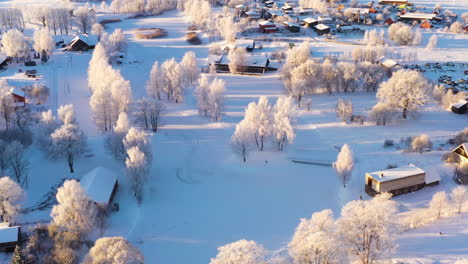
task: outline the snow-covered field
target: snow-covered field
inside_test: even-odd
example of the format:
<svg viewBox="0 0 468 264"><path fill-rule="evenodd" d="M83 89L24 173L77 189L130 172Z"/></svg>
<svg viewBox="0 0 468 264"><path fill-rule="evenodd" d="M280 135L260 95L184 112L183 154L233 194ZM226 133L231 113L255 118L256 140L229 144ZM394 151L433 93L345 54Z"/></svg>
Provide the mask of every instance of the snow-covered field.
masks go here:
<svg viewBox="0 0 468 264"><path fill-rule="evenodd" d="M229 143L236 124L243 118L245 106L265 95L272 102L285 93L282 82L276 73L257 76L218 74L226 83L226 110L221 122L214 122L199 116L192 88L186 90L184 102L179 104L167 103L163 128L151 137L154 157L149 180L145 187L144 201L140 206L129 192L123 164L116 161L104 148L105 135L96 128L89 105L90 92L87 83L87 68L92 52L72 53L59 51L55 53L47 64L37 66L41 82L51 88L50 106L54 112L59 105L74 104L78 122L88 137L92 156L77 160L75 175L70 175L65 161L50 161L33 145L28 150L27 156L30 163L29 185L25 207L34 205L50 188L64 178L80 177L99 165L117 172L121 185L114 200L120 204L120 211L111 213L103 236L123 236L139 248L145 256L146 263L205 264L216 255L217 247L241 239L255 240L271 251L282 249L289 242L300 219L327 208L332 209L337 217L342 206L352 200L368 197L364 192L364 173L384 169L388 165L404 165L411 163L431 173L441 174L442 180L440 185L395 198L404 210L425 207L436 191L453 189L452 169L441 161L441 155L453 146L443 144L451 137L468 126L467 115L455 115L434 102L429 103L407 120L396 122L388 126L346 124L338 120L334 108L339 97L353 102L355 114L365 114L377 101L375 93L331 94L313 95L311 111L301 108L298 112L295 141L282 152L273 151L270 144L265 152L253 152L245 163L233 153ZM131 84L134 100L144 97L148 74L154 61L162 62L173 57L180 61L186 51L194 51L200 65L205 66L208 55L208 38L203 38L203 45L193 46L185 41L188 24L182 14L176 11L171 11L159 16L125 20L107 25L106 31L122 28L128 40L128 54L123 64L116 66ZM427 226L404 232L398 238L399 247L393 256L403 263L453 263L457 258L468 257L466 245L468 216L465 212L460 216L444 219ZM418 63L454 61L468 63L468 34L439 33L439 48L429 52L424 49L431 33L423 31L423 41L418 50ZM344 189L333 167L293 163L292 159L333 162L342 144L349 144L354 152L356 163L350 183ZM395 148L383 148L384 139L398 140L426 133L435 142L434 151L422 154L404 152ZM310 44L314 57L351 52L354 46L328 42L320 38L312 38ZM150 40L140 40L133 37L134 30L143 27L159 27L168 30L168 37ZM9 79L11 84L20 86L32 81L17 71L23 66L12 65L8 70L0 73L0 77ZM49 210L22 215L21 223L50 221ZM468 0L445 0L441 4L460 14L468 10ZM12 0L0 2L1 7L26 4L39 1ZM270 44L265 43L265 50L279 46L287 46L287 41ZM419 0L414 3L432 6L440 1L435 0ZM407 52L415 47L398 48L401 53Z"/></svg>

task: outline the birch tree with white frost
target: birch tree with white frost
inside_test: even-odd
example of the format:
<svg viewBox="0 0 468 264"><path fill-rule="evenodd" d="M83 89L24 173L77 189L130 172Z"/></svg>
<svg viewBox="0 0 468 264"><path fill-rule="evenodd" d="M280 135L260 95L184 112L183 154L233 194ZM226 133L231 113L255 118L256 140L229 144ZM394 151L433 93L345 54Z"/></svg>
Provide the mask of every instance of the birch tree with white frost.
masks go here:
<svg viewBox="0 0 468 264"><path fill-rule="evenodd" d="M161 118L165 108L161 101L153 98L144 98L137 101L136 106L136 113L135 111L136 121L139 123L147 130L151 130L156 133L162 122Z"/></svg>
<svg viewBox="0 0 468 264"><path fill-rule="evenodd" d="M251 127L245 119L236 125L235 131L231 138L231 144L233 151L237 154L242 158L244 162L246 162L247 157L252 149L254 148L253 143L254 145L254 139L253 135L254 133Z"/></svg>
<svg viewBox="0 0 468 264"><path fill-rule="evenodd" d="M290 144L294 141L295 133L293 128L293 124L295 120L295 109L292 97L279 97L274 107L273 122L275 138L278 151L282 151L286 142Z"/></svg>
<svg viewBox="0 0 468 264"><path fill-rule="evenodd" d="M208 89L209 89L208 99L209 107L209 111L211 115L211 119L215 121L220 121L224 108L225 86L225 82L221 79L215 78L210 84Z"/></svg>
<svg viewBox="0 0 468 264"><path fill-rule="evenodd" d="M128 117L125 112L121 112L113 129L111 133L106 140L106 146L111 153L113 154L116 159L124 161L126 156L126 152L125 147L123 143L123 139L124 139L130 127Z"/></svg>
<svg viewBox="0 0 468 264"><path fill-rule="evenodd" d="M449 203L445 191L439 191L434 194L429 204L429 208L434 215L437 216L434 218L439 219L442 215L445 210L446 211L449 206Z"/></svg>
<svg viewBox="0 0 468 264"><path fill-rule="evenodd" d="M353 111L353 106L351 102L349 101L344 101L340 98L337 103L336 108L336 113L338 117L339 117L341 121L346 122L350 121Z"/></svg>
<svg viewBox="0 0 468 264"><path fill-rule="evenodd" d="M338 174L339 175L344 187L346 187L346 183L348 182L351 177L352 171L354 167L354 159L353 154L349 145L345 144L346 145L343 145L337 157L337 161L333 164Z"/></svg>
<svg viewBox="0 0 468 264"><path fill-rule="evenodd" d="M245 67L247 66L247 57L245 49L237 48L229 51L228 57L229 61L229 69L231 73L236 73L243 72Z"/></svg>
<svg viewBox="0 0 468 264"><path fill-rule="evenodd" d="M409 70L399 70L393 74L393 76L387 81L381 84L376 96L381 102L389 105L402 111L402 118L406 120L408 111L412 111L416 110L427 102L429 98L429 91L430 85L424 76L420 72ZM407 88L411 86L411 90Z"/></svg>
<svg viewBox="0 0 468 264"><path fill-rule="evenodd" d="M42 28L42 29L35 31L33 37L34 42L33 45L35 51L41 55L42 61L46 62L48 59L48 57L52 52L55 46L55 44L51 35L50 34L49 30L46 28Z"/></svg>
<svg viewBox="0 0 468 264"><path fill-rule="evenodd" d="M104 237L98 239L90 250L84 260L83 264L102 264L106 263L119 264L144 264L144 257L139 250L135 247L123 237Z"/></svg>
<svg viewBox="0 0 468 264"><path fill-rule="evenodd" d="M58 204L53 207L51 212L52 224L58 227L60 231L69 232L81 238L86 236L91 231L94 229L97 221L97 210L96 206L87 196L85 190L81 187L80 183L75 180L68 180L59 188L58 188L56 196Z"/></svg>
<svg viewBox="0 0 468 264"><path fill-rule="evenodd" d="M328 264L339 263L339 260L341 248L340 242L335 231L335 220L331 210L327 209L320 212L314 213L310 219L302 218L297 228L291 241L288 246L289 253L296 264Z"/></svg>
<svg viewBox="0 0 468 264"><path fill-rule="evenodd" d="M264 148L264 143L272 133L273 123L273 114L272 107L268 100L267 96L261 96L258 101L258 103L252 102L248 105L245 111L245 120L253 129L254 134L254 138L258 148L262 151Z"/></svg>
<svg viewBox="0 0 468 264"><path fill-rule="evenodd" d="M200 115L208 116L209 108L209 81L205 74L198 79L198 86L196 87L194 92L197 99L197 104L199 111Z"/></svg>
<svg viewBox="0 0 468 264"><path fill-rule="evenodd" d="M131 189L138 202L141 203L143 198L143 188L144 184L147 180L149 172L149 164L147 158L144 153L140 150L138 146L133 146L127 150L127 157L125 161L127 178L129 178L131 185Z"/></svg>
<svg viewBox="0 0 468 264"><path fill-rule="evenodd" d="M254 241L249 241L244 239L219 247L218 249L218 253L216 257L211 259L210 264L233 264L231 263L240 264L256 264L263 263L265 258L265 250L263 246L258 244Z"/></svg>
<svg viewBox="0 0 468 264"><path fill-rule="evenodd" d="M134 127L130 127L124 139L123 138L123 143L125 147L126 151L133 147L138 146L139 150L145 154L145 156L149 163L150 163L152 159L152 155L151 142L146 133Z"/></svg>
<svg viewBox="0 0 468 264"><path fill-rule="evenodd" d="M467 190L465 186L460 185L452 189L451 194L450 192L451 199L456 207L456 210L459 215L462 211L468 199L468 194Z"/></svg>
<svg viewBox="0 0 468 264"><path fill-rule="evenodd" d="M86 6L80 6L73 10L73 13L75 24L80 30L83 34L87 34L88 32L96 21L96 17L94 12L89 6L85 5Z"/></svg>
<svg viewBox="0 0 468 264"><path fill-rule="evenodd" d="M183 101L183 94L184 84L183 79L182 68L178 62L177 64L176 59L172 58L162 63L161 67L163 83L163 89L166 94L168 100L170 100L176 103Z"/></svg>
<svg viewBox="0 0 468 264"><path fill-rule="evenodd" d="M197 79L199 75L199 71L197 63L195 53L192 51L190 51L185 53L180 63L182 70L183 75L186 82L188 84L192 85Z"/></svg>
<svg viewBox="0 0 468 264"><path fill-rule="evenodd" d="M161 94L163 91L162 75L161 70L159 66L159 62L155 61L151 69L149 79L147 83L146 89L147 93L150 97L155 98L159 100L161 100Z"/></svg>
<svg viewBox="0 0 468 264"><path fill-rule="evenodd" d="M30 51L29 42L22 32L16 29L11 29L2 35L1 43L2 45L2 51L8 56L12 58L16 58L17 60L21 60L23 61L29 59L30 55L29 53Z"/></svg>
<svg viewBox="0 0 468 264"><path fill-rule="evenodd" d="M16 220L21 211L22 203L25 198L25 193L19 185L8 177L5 176L0 178L0 222L6 222L15 223Z"/></svg>
<svg viewBox="0 0 468 264"><path fill-rule="evenodd" d="M12 124L13 116L13 115L15 111L15 104L13 98L11 94L12 87L9 86L7 80L3 79L0 79L0 114L3 120L4 126L6 131L9 131Z"/></svg>

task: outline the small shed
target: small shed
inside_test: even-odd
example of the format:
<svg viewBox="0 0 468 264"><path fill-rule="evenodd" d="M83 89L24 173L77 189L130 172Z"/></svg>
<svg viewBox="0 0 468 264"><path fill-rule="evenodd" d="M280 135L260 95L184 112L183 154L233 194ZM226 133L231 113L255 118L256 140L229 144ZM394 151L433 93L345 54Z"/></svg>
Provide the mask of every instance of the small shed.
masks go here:
<svg viewBox="0 0 468 264"><path fill-rule="evenodd" d="M337 32L342 33L346 33L354 31L356 29L352 26L348 25L337 25L336 28L337 28Z"/></svg>
<svg viewBox="0 0 468 264"><path fill-rule="evenodd" d="M433 27L433 25L428 21L430 20L424 20L420 25L421 29L422 28L428 29Z"/></svg>
<svg viewBox="0 0 468 264"><path fill-rule="evenodd" d="M6 68L8 63L10 59L6 54L7 53L1 52L0 53L0 70L2 70Z"/></svg>
<svg viewBox="0 0 468 264"><path fill-rule="evenodd" d="M459 157L460 163L468 163L468 143L464 143L460 145L453 150L451 151Z"/></svg>
<svg viewBox="0 0 468 264"><path fill-rule="evenodd" d="M112 204L113 199L118 187L118 180L116 175L111 171L105 168L101 167L97 167L85 175L81 178L80 183L83 188L86 192L89 198L97 204L101 206L106 209Z"/></svg>
<svg viewBox="0 0 468 264"><path fill-rule="evenodd" d="M249 52L253 51L256 47L256 44L255 40L251 39L237 39L235 44L235 48L242 48Z"/></svg>
<svg viewBox="0 0 468 264"><path fill-rule="evenodd" d="M464 99L460 100L455 103L451 104L451 111L458 114L464 114L468 112L468 101Z"/></svg>
<svg viewBox="0 0 468 264"><path fill-rule="evenodd" d="M2 222L4 223L0 223L0 251L11 252L13 252L17 244L19 243L20 239L20 227L18 226L12 226L7 222Z"/></svg>
<svg viewBox="0 0 468 264"><path fill-rule="evenodd" d="M261 18L261 14L258 12L254 10L252 10L245 12L245 13L249 19L254 20L260 19Z"/></svg>
<svg viewBox="0 0 468 264"><path fill-rule="evenodd" d="M331 30L329 26L323 24L319 24L314 27L314 31L319 35L327 34L330 33Z"/></svg>
<svg viewBox="0 0 468 264"><path fill-rule="evenodd" d="M309 18L306 18L302 20L307 27L312 28L317 25L318 25L318 20L315 19L311 17L307 17Z"/></svg>
<svg viewBox="0 0 468 264"><path fill-rule="evenodd" d="M392 25L394 22L394 20L390 17L388 17L384 22L385 25Z"/></svg>
<svg viewBox="0 0 468 264"><path fill-rule="evenodd" d="M423 188L426 184L426 172L412 164L396 168L368 173L366 173L365 182L365 190L371 197L381 193L388 192L392 193L394 196L419 190Z"/></svg>
<svg viewBox="0 0 468 264"><path fill-rule="evenodd" d="M272 22L267 20L268 21L263 21L259 22L259 27L261 32L264 33L272 33L277 32L278 29L275 23Z"/></svg>
<svg viewBox="0 0 468 264"><path fill-rule="evenodd" d="M332 18L328 16L319 16L318 19L318 23L325 24L332 24L334 22L333 18Z"/></svg>
<svg viewBox="0 0 468 264"><path fill-rule="evenodd" d="M68 45L68 46L67 50L72 51L87 51L91 49L94 49L95 45L97 45L98 41L97 37L93 35L89 35L83 34L81 35L77 35Z"/></svg>
<svg viewBox="0 0 468 264"><path fill-rule="evenodd" d="M292 22L284 22L284 24L286 28L287 29L291 32L298 33L296 32L300 32L300 28L299 24Z"/></svg>
<svg viewBox="0 0 468 264"><path fill-rule="evenodd" d="M26 102L26 97L25 92L17 89L11 89L11 91L10 91L13 98L15 104L18 105L24 105L27 101Z"/></svg>

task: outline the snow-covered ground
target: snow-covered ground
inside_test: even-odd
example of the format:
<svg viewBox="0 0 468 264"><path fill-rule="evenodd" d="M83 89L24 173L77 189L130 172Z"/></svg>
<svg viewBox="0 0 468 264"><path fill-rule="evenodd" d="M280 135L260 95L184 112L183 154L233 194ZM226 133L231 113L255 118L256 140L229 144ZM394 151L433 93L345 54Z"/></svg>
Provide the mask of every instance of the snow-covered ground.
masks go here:
<svg viewBox="0 0 468 264"><path fill-rule="evenodd" d="M451 189L455 185L451 179L451 169L441 161L442 153L452 147L441 144L468 125L466 116L454 114L431 102L408 120L385 126L344 124L337 119L334 109L338 98L351 100L356 114L365 114L377 101L374 93L314 95L311 111L300 109L296 127L297 135L294 143L283 152L275 152L270 145L265 152L253 152L245 164L232 151L228 143L236 125L242 118L245 107L263 95L273 102L284 93L282 83L277 74L254 76L218 74L227 84L226 111L221 122L213 122L198 115L192 88L187 90L185 101L180 104L167 103L163 127L152 138L154 158L143 204L139 206L128 191L122 164L114 160L104 149L104 134L96 129L88 102L90 94L87 84L87 69L91 52L77 53L57 52L47 64L36 67L40 75L40 80L52 89L50 105L54 111L60 104L74 104L79 124L88 137L92 155L76 162L76 171L73 177L80 177L99 165L116 171L122 183L115 199L120 205L120 211L111 213L104 236L124 236L143 251L147 263L182 263L205 264L215 255L218 246L244 238L256 241L271 250L277 250L287 245L300 219L320 210L330 208L338 216L341 207L352 199L367 198L364 192L364 172L380 170L389 165L402 165L412 163L431 173L438 173L443 177L440 185L396 198L403 210L425 207L435 191ZM129 42L128 55L123 64L118 67L126 79L130 80L134 99L145 97L145 87L149 72L154 61L162 62L173 57L180 60L186 51L195 51L200 65L204 66L208 51L207 39L199 46L189 45L184 38L188 24L180 13L172 11L159 16L125 20L107 26L106 31L122 28ZM451 263L459 257L468 257L466 247L468 214L444 219L427 226L402 233L398 241L399 248L394 255L404 263ZM27 207L34 204L63 178L71 177L64 161L50 161L33 145L28 152L30 171ZM424 47L431 33L424 32L424 39L418 53L419 62L442 62L451 61L468 62L468 35L439 33L439 48L427 53ZM292 159L333 162L342 144L349 144L354 151L356 164L351 181L344 189L332 167L292 163ZM428 134L435 143L434 151L422 154L405 153L395 148L383 148L385 138L398 142L401 138L423 134ZM321 57L325 55L351 52L354 46L327 42L320 38L312 38L310 42L313 56ZM159 27L168 30L168 37L151 40L138 40L133 35L134 30L143 27ZM15 65L0 74L17 86L29 82ZM22 216L22 222L49 221L48 210ZM468 8L466 0L442 2L456 12L465 12ZM1 6L30 3L24 0L0 1ZM265 45L265 50L287 45L287 41ZM435 0L421 0L414 3L434 5ZM398 49L403 52L415 49L406 47Z"/></svg>

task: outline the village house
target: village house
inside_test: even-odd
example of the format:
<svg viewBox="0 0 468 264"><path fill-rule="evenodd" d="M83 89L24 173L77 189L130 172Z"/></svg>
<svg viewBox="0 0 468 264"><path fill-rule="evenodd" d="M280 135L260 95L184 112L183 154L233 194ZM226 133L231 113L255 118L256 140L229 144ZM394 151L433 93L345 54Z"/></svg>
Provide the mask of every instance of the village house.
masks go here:
<svg viewBox="0 0 468 264"><path fill-rule="evenodd" d="M399 18L400 21L408 21L406 22L416 21L433 20L437 20L436 16L438 15L430 13L412 12L406 12L406 13L401 15Z"/></svg>
<svg viewBox="0 0 468 264"><path fill-rule="evenodd" d="M249 52L253 51L256 47L256 43L255 40L251 39L236 39L235 46L235 48L242 48Z"/></svg>
<svg viewBox="0 0 468 264"><path fill-rule="evenodd" d="M421 29L422 28L428 29L433 27L433 25L428 21L430 20L424 20L420 25Z"/></svg>
<svg viewBox="0 0 468 264"><path fill-rule="evenodd" d="M7 65L10 60L10 59L4 52L0 52L0 70L4 70L7 66Z"/></svg>
<svg viewBox="0 0 468 264"><path fill-rule="evenodd" d="M311 17L308 17L304 19L301 21L305 24L304 25L310 28L312 28L318 24L318 20L315 19Z"/></svg>
<svg viewBox="0 0 468 264"><path fill-rule="evenodd" d="M257 20L261 18L261 14L258 12L254 10L250 10L250 11L245 12L246 16L251 20Z"/></svg>
<svg viewBox="0 0 468 264"><path fill-rule="evenodd" d="M400 5L404 4L411 5L413 4L409 3L409 0L379 0L378 3L378 4L385 5Z"/></svg>
<svg viewBox="0 0 468 264"><path fill-rule="evenodd" d="M321 24L332 24L334 22L333 18L332 18L328 16L319 16L318 19L318 23Z"/></svg>
<svg viewBox="0 0 468 264"><path fill-rule="evenodd" d="M20 239L20 227L18 226L12 226L7 222L2 222L4 223L0 223L0 253L1 251L8 252L13 252L15 248L19 243Z"/></svg>
<svg viewBox="0 0 468 264"><path fill-rule="evenodd" d="M337 32L342 33L346 33L354 31L356 29L352 26L348 25L338 25L336 26Z"/></svg>
<svg viewBox="0 0 468 264"><path fill-rule="evenodd" d="M330 33L331 29L329 26L323 24L319 24L313 27L314 30L318 35L322 35Z"/></svg>
<svg viewBox="0 0 468 264"><path fill-rule="evenodd" d="M284 22L285 28L291 32L295 32L294 33L300 32L300 28L299 24L292 22Z"/></svg>
<svg viewBox="0 0 468 264"><path fill-rule="evenodd" d="M452 152L453 153L459 158L459 162L462 163L468 163L468 143L464 143L455 148Z"/></svg>
<svg viewBox="0 0 468 264"><path fill-rule="evenodd" d="M118 187L118 180L116 175L111 171L105 168L101 167L97 167L85 175L80 179L80 183L90 199L104 209L108 209L112 203L114 197Z"/></svg>
<svg viewBox="0 0 468 264"><path fill-rule="evenodd" d="M81 34L79 35L78 35L74 38L71 41L67 46L67 50L70 51L87 51L93 49L98 42L98 38L93 35L89 35Z"/></svg>
<svg viewBox="0 0 468 264"><path fill-rule="evenodd" d="M259 22L259 28L262 33L272 33L277 32L278 29L275 23L272 22L267 20L268 21L263 21Z"/></svg>
<svg viewBox="0 0 468 264"><path fill-rule="evenodd" d="M426 177L426 172L412 164L409 165L370 173L366 173L365 180L365 192L371 196L386 192L390 192L394 196L411 192L416 191L423 188L427 185L437 184L440 179L437 175L433 175L432 178Z"/></svg>
<svg viewBox="0 0 468 264"><path fill-rule="evenodd" d="M468 102L466 99L462 99L452 104L451 105L450 107L452 112L459 114L464 114L468 112Z"/></svg>
<svg viewBox="0 0 468 264"><path fill-rule="evenodd" d="M270 71L276 71L278 68L270 66L270 61L266 55L260 54L252 55L247 56L246 64L239 67L238 71L244 73L259 73L263 74ZM229 60L225 54L221 55L216 55L210 56L209 61L209 65L214 64L218 72L230 72L229 64Z"/></svg>

